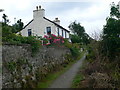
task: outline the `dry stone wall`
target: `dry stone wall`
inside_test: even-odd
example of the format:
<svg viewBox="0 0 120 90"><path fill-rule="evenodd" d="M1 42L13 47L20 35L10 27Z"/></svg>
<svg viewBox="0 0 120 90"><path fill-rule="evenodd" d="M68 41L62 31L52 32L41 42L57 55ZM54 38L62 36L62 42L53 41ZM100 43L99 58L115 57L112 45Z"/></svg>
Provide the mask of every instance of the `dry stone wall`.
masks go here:
<svg viewBox="0 0 120 90"><path fill-rule="evenodd" d="M41 69L41 68L45 67L49 67L49 68L54 66L60 64L64 63L65 59L65 55L70 53L69 49L65 47L48 47L44 46L39 49L39 53L38 51L34 56L32 55L31 46L27 44L21 45L13 45L7 44L2 46L2 62L3 67L2 85L3 88L19 88L23 86L21 85L25 85L26 82L30 79L32 83L38 80L37 76L38 77L40 78L40 73L38 74L39 71L42 72Z"/></svg>

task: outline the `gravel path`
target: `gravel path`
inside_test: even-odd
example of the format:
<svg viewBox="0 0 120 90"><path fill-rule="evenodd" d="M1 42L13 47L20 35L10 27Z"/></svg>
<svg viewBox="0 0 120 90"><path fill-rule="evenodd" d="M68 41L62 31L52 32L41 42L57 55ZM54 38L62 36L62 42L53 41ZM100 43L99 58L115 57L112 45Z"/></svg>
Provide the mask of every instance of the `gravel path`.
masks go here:
<svg viewBox="0 0 120 90"><path fill-rule="evenodd" d="M85 54L81 59L74 64L73 65L70 69L63 74L53 82L49 88L70 88L72 84L72 82L75 76L79 70L79 69L82 65L83 60L85 59Z"/></svg>

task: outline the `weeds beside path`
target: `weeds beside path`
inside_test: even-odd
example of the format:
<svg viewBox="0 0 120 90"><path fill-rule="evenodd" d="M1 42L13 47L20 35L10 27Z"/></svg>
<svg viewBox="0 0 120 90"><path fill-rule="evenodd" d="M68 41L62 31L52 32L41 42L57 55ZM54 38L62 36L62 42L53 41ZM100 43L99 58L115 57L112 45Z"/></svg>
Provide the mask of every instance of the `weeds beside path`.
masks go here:
<svg viewBox="0 0 120 90"><path fill-rule="evenodd" d="M72 84L72 82L74 78L79 70L79 69L81 66L84 59L85 59L85 54L81 59L74 64L73 64L71 68L63 74L58 78L51 84L50 88L70 88Z"/></svg>
<svg viewBox="0 0 120 90"><path fill-rule="evenodd" d="M71 65L72 67L74 63L78 62L79 59L83 57L85 52L82 52L78 58L78 59L71 62L65 67L64 67L59 71L53 73L49 73L44 80L45 81L40 82L37 87L38 88L48 88L51 84L51 83L55 82L53 81L55 80L60 77L60 76L71 68Z"/></svg>

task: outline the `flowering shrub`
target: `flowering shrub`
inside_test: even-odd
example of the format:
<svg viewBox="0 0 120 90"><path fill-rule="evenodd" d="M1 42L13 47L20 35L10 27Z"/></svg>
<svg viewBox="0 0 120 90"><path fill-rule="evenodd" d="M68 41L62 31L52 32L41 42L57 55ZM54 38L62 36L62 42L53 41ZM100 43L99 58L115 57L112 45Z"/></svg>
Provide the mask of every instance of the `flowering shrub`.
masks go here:
<svg viewBox="0 0 120 90"><path fill-rule="evenodd" d="M43 45L47 45L48 44L48 40L45 38L40 39L43 41Z"/></svg>
<svg viewBox="0 0 120 90"><path fill-rule="evenodd" d="M48 35L50 36L44 35L43 44L44 45L59 45L64 43L64 38L60 36L57 36L53 34Z"/></svg>

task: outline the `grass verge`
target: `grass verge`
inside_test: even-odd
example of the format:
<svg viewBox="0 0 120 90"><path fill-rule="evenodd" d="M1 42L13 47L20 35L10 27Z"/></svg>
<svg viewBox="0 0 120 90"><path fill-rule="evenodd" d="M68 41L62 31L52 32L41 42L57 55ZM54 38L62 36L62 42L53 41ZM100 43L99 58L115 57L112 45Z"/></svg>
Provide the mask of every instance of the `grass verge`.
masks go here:
<svg viewBox="0 0 120 90"><path fill-rule="evenodd" d="M84 75L80 73L76 75L72 83L72 87L70 88L78 88L79 87L79 83L84 79Z"/></svg>
<svg viewBox="0 0 120 90"><path fill-rule="evenodd" d="M63 68L59 71L53 73L49 73L43 81L38 84L37 88L48 88L55 79L56 79L70 68L72 65L84 55L84 52L82 52L78 58L77 59L77 60L75 60L69 63L66 67L61 67Z"/></svg>
<svg viewBox="0 0 120 90"><path fill-rule="evenodd" d="M78 72L74 79L73 79L71 88L79 88L79 85L81 81L85 79L84 75L82 73ZM82 65L83 66L79 68L82 69L86 67L84 67L86 62L85 60ZM81 54L84 55L85 51L84 53Z"/></svg>

